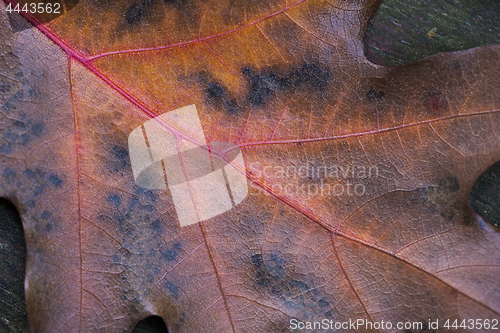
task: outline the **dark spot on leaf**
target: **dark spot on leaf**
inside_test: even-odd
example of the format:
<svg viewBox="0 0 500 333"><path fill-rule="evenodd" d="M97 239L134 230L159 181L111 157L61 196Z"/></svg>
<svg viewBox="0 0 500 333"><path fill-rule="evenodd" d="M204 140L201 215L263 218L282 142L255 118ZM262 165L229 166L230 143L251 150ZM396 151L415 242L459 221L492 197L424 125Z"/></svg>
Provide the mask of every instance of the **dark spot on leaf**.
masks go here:
<svg viewBox="0 0 500 333"><path fill-rule="evenodd" d="M1 145L0 146L0 154L8 155L8 154L12 153L13 149L11 143L9 142L10 143L5 143Z"/></svg>
<svg viewBox="0 0 500 333"><path fill-rule="evenodd" d="M34 179L35 177L35 173L33 172L29 169L25 169L24 173L28 176L29 179Z"/></svg>
<svg viewBox="0 0 500 333"><path fill-rule="evenodd" d="M136 25L142 22L145 18L148 15L152 12L152 8L155 2L154 0L144 0L144 1L130 5L126 10L125 19L128 24L132 25Z"/></svg>
<svg viewBox="0 0 500 333"><path fill-rule="evenodd" d="M21 100L23 98L24 94L22 90L18 91L9 97L5 103L4 102L3 108L8 111L12 109L14 110L16 109L15 104Z"/></svg>
<svg viewBox="0 0 500 333"><path fill-rule="evenodd" d="M226 100L224 103L224 107L227 112L228 113L234 115L240 113L241 109L241 108L235 98L230 100Z"/></svg>
<svg viewBox="0 0 500 333"><path fill-rule="evenodd" d="M447 190L451 192L455 192L459 190L460 188L460 186L456 177L449 176L439 182L439 188Z"/></svg>
<svg viewBox="0 0 500 333"><path fill-rule="evenodd" d="M50 212L46 211L43 211L41 214L41 218L47 220L45 219L49 219L51 216Z"/></svg>
<svg viewBox="0 0 500 333"><path fill-rule="evenodd" d="M429 92L425 95L424 99L427 110L430 116L442 116L448 109L448 101L445 94L440 91L432 91L434 92Z"/></svg>
<svg viewBox="0 0 500 333"><path fill-rule="evenodd" d="M42 130L42 124L40 123L38 124L36 124L31 127L31 132L36 135L37 135L41 134Z"/></svg>
<svg viewBox="0 0 500 333"><path fill-rule="evenodd" d="M242 71L250 82L250 87L248 95L248 99L250 100L252 106L260 106L267 103L271 97L271 95L276 93L278 89L284 89L290 85L286 78L279 77L272 73L258 74L253 74L249 68L244 68Z"/></svg>
<svg viewBox="0 0 500 333"><path fill-rule="evenodd" d="M128 162L128 156L129 156L128 152L125 148L118 146L115 145L112 149L116 157L117 157L120 162L122 168L127 166Z"/></svg>
<svg viewBox="0 0 500 333"><path fill-rule="evenodd" d="M31 199L29 199L23 203L25 204L25 205L31 208L33 208L35 205L35 201Z"/></svg>
<svg viewBox="0 0 500 333"><path fill-rule="evenodd" d="M139 201L138 200L135 196L134 198L132 198L130 203L129 205L129 209L131 209L135 208Z"/></svg>
<svg viewBox="0 0 500 333"><path fill-rule="evenodd" d="M318 302L321 307L327 307L329 306L329 302L323 299L320 299Z"/></svg>
<svg viewBox="0 0 500 333"><path fill-rule="evenodd" d="M312 63L307 63L292 71L281 73L278 70L266 69L253 72L250 68L243 68L242 72L246 77L249 82L248 98L252 106L261 106L266 104L279 93L284 92L294 93L298 88L303 89L307 89L319 94L327 88L331 75L327 68L322 67Z"/></svg>
<svg viewBox="0 0 500 333"><path fill-rule="evenodd" d="M207 72L202 71L199 75L198 79L200 83L204 90L205 100L206 104L207 104L213 108L224 110L227 114L231 115L235 115L239 114L242 110L237 101L234 97L223 84L219 82L206 73Z"/></svg>
<svg viewBox="0 0 500 333"><path fill-rule="evenodd" d="M253 254L250 258L254 273L254 277L253 282L256 289L260 291L264 291L273 297L279 299L286 307L300 309L307 307L311 307L315 309L317 313L324 314L324 308L328 303L324 297L319 297L320 292L306 283L301 279L291 276L296 275L288 271L284 258L280 255L276 254L271 254L268 260L264 260L262 254Z"/></svg>
<svg viewBox="0 0 500 333"><path fill-rule="evenodd" d="M113 263L118 264L120 262L120 258L119 255L115 254L112 256L112 259Z"/></svg>
<svg viewBox="0 0 500 333"><path fill-rule="evenodd" d="M11 91L11 85L7 84L4 84L0 85L0 92L3 93L7 93Z"/></svg>
<svg viewBox="0 0 500 333"><path fill-rule="evenodd" d="M256 254L252 256L251 259L252 264L256 267L259 268L263 265L262 255L260 254Z"/></svg>
<svg viewBox="0 0 500 333"><path fill-rule="evenodd" d="M25 133L26 134L22 134L21 136L21 140L20 141L23 145L27 144L30 140L30 136L29 135Z"/></svg>
<svg viewBox="0 0 500 333"><path fill-rule="evenodd" d="M162 224L160 220L159 219L155 219L155 220L151 222L151 226L156 235L160 235L161 233L161 224Z"/></svg>
<svg viewBox="0 0 500 333"><path fill-rule="evenodd" d="M38 90L36 89L38 88L34 88L30 87L28 90L28 94L32 97L33 97L39 94Z"/></svg>
<svg viewBox="0 0 500 333"><path fill-rule="evenodd" d="M173 248L164 252L162 256L168 260L168 261L172 261L175 260L178 255L178 250L180 249L180 245L179 243L175 243Z"/></svg>
<svg viewBox="0 0 500 333"><path fill-rule="evenodd" d="M4 134L4 138L7 140L11 142L17 142L18 140L18 135L14 133L13 132L12 130L8 129Z"/></svg>
<svg viewBox="0 0 500 333"><path fill-rule="evenodd" d="M367 99L372 101L381 99L385 96L385 92L381 90L371 89L367 92Z"/></svg>
<svg viewBox="0 0 500 333"><path fill-rule="evenodd" d="M311 63L307 63L291 75L294 86L305 86L313 89L317 91L322 91L326 89L328 82L330 78L330 73L325 67L321 67Z"/></svg>
<svg viewBox="0 0 500 333"><path fill-rule="evenodd" d="M16 121L13 123L13 127L14 126L23 131L27 129L27 125L24 123L20 121Z"/></svg>
<svg viewBox="0 0 500 333"><path fill-rule="evenodd" d="M50 232L53 228L53 224L51 223L47 223L45 226L45 230L48 232Z"/></svg>
<svg viewBox="0 0 500 333"><path fill-rule="evenodd" d="M453 176L448 176L439 181L438 186L430 186L419 190L418 198L413 199L417 203L432 212L437 212L448 221L452 220L464 211L464 204L459 199L456 192L461 188L457 178Z"/></svg>
<svg viewBox="0 0 500 333"><path fill-rule="evenodd" d="M157 199L157 195L150 190L148 190L144 192L145 197L150 201L155 202Z"/></svg>
<svg viewBox="0 0 500 333"><path fill-rule="evenodd" d="M36 186L35 184L34 190L34 194L32 195L37 196L43 193L45 188L48 187L44 184L40 184L38 182Z"/></svg>
<svg viewBox="0 0 500 333"><path fill-rule="evenodd" d="M57 175L53 174L52 173L49 177L49 181L56 186L59 187L61 186L63 182Z"/></svg>
<svg viewBox="0 0 500 333"><path fill-rule="evenodd" d="M16 174L15 171L8 167L6 167L3 172L3 176L7 181L9 184L16 178Z"/></svg>
<svg viewBox="0 0 500 333"><path fill-rule="evenodd" d="M3 104L3 108L7 111L12 110L10 109L15 109L10 101L8 101Z"/></svg>
<svg viewBox="0 0 500 333"><path fill-rule="evenodd" d="M7 111L12 110L10 109L15 109L10 101L6 101L3 105L2 107Z"/></svg>
<svg viewBox="0 0 500 333"><path fill-rule="evenodd" d="M112 203L114 204L112 205L119 206L121 202L121 200L120 196L116 195L109 195L108 197L108 201Z"/></svg>
<svg viewBox="0 0 500 333"><path fill-rule="evenodd" d="M210 104L215 104L217 103L224 97L225 93L224 89L221 85L216 82L211 82L205 91L206 95L207 102Z"/></svg>
<svg viewBox="0 0 500 333"><path fill-rule="evenodd" d="M168 260L170 261L174 260L177 254L176 253L174 250L168 250L164 253L164 257Z"/></svg>
<svg viewBox="0 0 500 333"><path fill-rule="evenodd" d="M166 281L165 284L164 284L167 289L171 292L173 297L177 300L179 295L178 294L179 288L174 285L168 281Z"/></svg>

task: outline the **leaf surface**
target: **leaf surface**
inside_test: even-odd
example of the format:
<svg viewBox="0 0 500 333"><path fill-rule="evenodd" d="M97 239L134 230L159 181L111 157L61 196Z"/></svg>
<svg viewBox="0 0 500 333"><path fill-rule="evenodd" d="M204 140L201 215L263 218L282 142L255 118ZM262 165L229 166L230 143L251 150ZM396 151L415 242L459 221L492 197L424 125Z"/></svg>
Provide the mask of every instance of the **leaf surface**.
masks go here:
<svg viewBox="0 0 500 333"><path fill-rule="evenodd" d="M130 330L138 320L153 314L161 316L173 332L265 332L288 331L290 318L306 321L323 320L344 321L360 319L390 322L499 318L500 233L467 208L468 193L477 178L500 158L499 55L497 45L437 56L398 68L374 65L365 59L361 38L378 1L254 1L250 3L231 1L82 1L69 12L47 24L13 34L2 3L0 56L1 87L0 195L13 200L22 215L28 246L26 288L30 325L36 332L114 332ZM195 104L208 142L236 142L243 152L250 192L245 200L234 209L204 222L180 228L170 190L146 190L135 185L126 139L133 130L156 115Z"/></svg>

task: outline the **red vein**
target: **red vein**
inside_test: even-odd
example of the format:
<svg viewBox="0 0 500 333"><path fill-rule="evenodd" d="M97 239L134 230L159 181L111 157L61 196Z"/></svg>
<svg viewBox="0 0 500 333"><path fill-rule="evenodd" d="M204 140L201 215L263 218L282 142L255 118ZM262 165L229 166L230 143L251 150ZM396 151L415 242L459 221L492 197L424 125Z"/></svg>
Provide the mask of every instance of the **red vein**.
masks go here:
<svg viewBox="0 0 500 333"><path fill-rule="evenodd" d="M236 331L229 307L226 296L223 289L221 280L220 279L220 274L217 268L214 257L207 238L207 234L205 228L204 222L203 221L199 223L200 229L202 233L208 253L208 256L214 268L216 277L217 279L218 286L221 292L222 298L224 302L225 307L228 314L229 320L234 333Z"/></svg>
<svg viewBox="0 0 500 333"><path fill-rule="evenodd" d="M238 143L238 147L230 148L221 152L222 153L226 153L237 148L249 147L259 145L288 144L303 143L324 141L337 139L352 138L377 134L421 125L426 124L430 124L442 121L458 118L462 118L474 116L499 113L500 110L494 110L492 111L482 111L473 113L456 115L430 120L411 123L403 125L395 126L377 130L356 133L352 133L341 135L335 135L326 137L299 139L282 140L272 141L273 140L265 141L259 141L244 143Z"/></svg>
<svg viewBox="0 0 500 333"><path fill-rule="evenodd" d="M266 20L274 17L285 12L290 9L300 4L306 0L301 0L297 2L261 19L255 21L243 26L218 34L210 36L199 38L193 40L167 45L157 47L145 48L141 48L130 50L126 50L114 51L103 53L87 58L88 61L92 61L99 58L115 55L131 53L147 52L174 48L189 45L214 39L228 35L242 30L255 25ZM6 0L11 1L13 0Z"/></svg>
<svg viewBox="0 0 500 333"><path fill-rule="evenodd" d="M82 227L81 202L81 193L80 166L80 139L78 129L78 122L76 110L75 100L75 96L73 90L73 78L71 72L71 57L68 60L68 71L70 83L70 91L72 100L74 119L75 143L75 147L76 155L75 157L76 161L75 165L77 177L76 184L77 188L78 206L78 225L80 264L80 314L82 313L83 305L83 267L81 227ZM82 320L80 315L79 320L79 330L81 333L82 327Z"/></svg>
<svg viewBox="0 0 500 333"><path fill-rule="evenodd" d="M368 310L365 304L361 298L358 292L354 286L351 279L347 273L347 270L346 270L338 252L335 242L336 234L332 233L331 241L332 243L332 247L336 258L339 264L339 267L346 279L350 287L353 291L357 299L358 299L364 310L372 322L375 320Z"/></svg>

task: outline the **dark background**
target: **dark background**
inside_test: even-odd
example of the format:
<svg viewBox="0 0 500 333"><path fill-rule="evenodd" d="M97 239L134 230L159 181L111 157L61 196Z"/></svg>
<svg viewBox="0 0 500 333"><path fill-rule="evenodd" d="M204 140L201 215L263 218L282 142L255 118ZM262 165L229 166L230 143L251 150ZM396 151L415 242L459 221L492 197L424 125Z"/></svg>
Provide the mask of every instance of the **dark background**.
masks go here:
<svg viewBox="0 0 500 333"><path fill-rule="evenodd" d="M378 64L389 65L407 64L437 53L463 50L483 45L500 44L500 2L496 0L384 0L369 25L365 39L365 53L369 60ZM0 333L22 333L29 332L24 294L25 246L22 226L17 210L7 201L0 198ZM480 178L469 195L471 208L492 224L500 228L500 163L497 163ZM133 332L138 333L167 332L165 325L159 317L151 317L137 324Z"/></svg>

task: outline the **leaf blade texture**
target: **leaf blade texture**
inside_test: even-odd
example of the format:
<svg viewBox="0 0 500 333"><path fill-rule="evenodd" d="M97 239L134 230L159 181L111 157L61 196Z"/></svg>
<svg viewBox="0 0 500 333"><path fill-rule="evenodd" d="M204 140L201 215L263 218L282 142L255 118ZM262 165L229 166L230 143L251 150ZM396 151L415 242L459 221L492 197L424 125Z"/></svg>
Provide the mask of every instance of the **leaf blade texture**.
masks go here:
<svg viewBox="0 0 500 333"><path fill-rule="evenodd" d="M83 0L69 12L48 24L13 33L2 6L2 73L7 83L2 95L0 154L2 179L0 194L12 200L20 211L26 233L28 252L26 288L30 325L36 332L110 332L130 330L137 321L150 315L162 316L172 332L265 332L288 331L290 317L304 321L364 319L374 321L427 321L431 319L498 318L500 309L498 281L500 253L498 230L480 220L467 206L467 194L477 178L500 158L499 69L498 45L434 56L410 65L395 67L376 66L364 58L362 39L368 20L379 2L256 1L251 7L239 2L153 1L108 3ZM135 184L127 143L130 132L158 115L195 103L207 142L230 142L239 146L244 157L249 190L247 198L236 207L209 220L180 228L170 190L144 190Z"/></svg>

